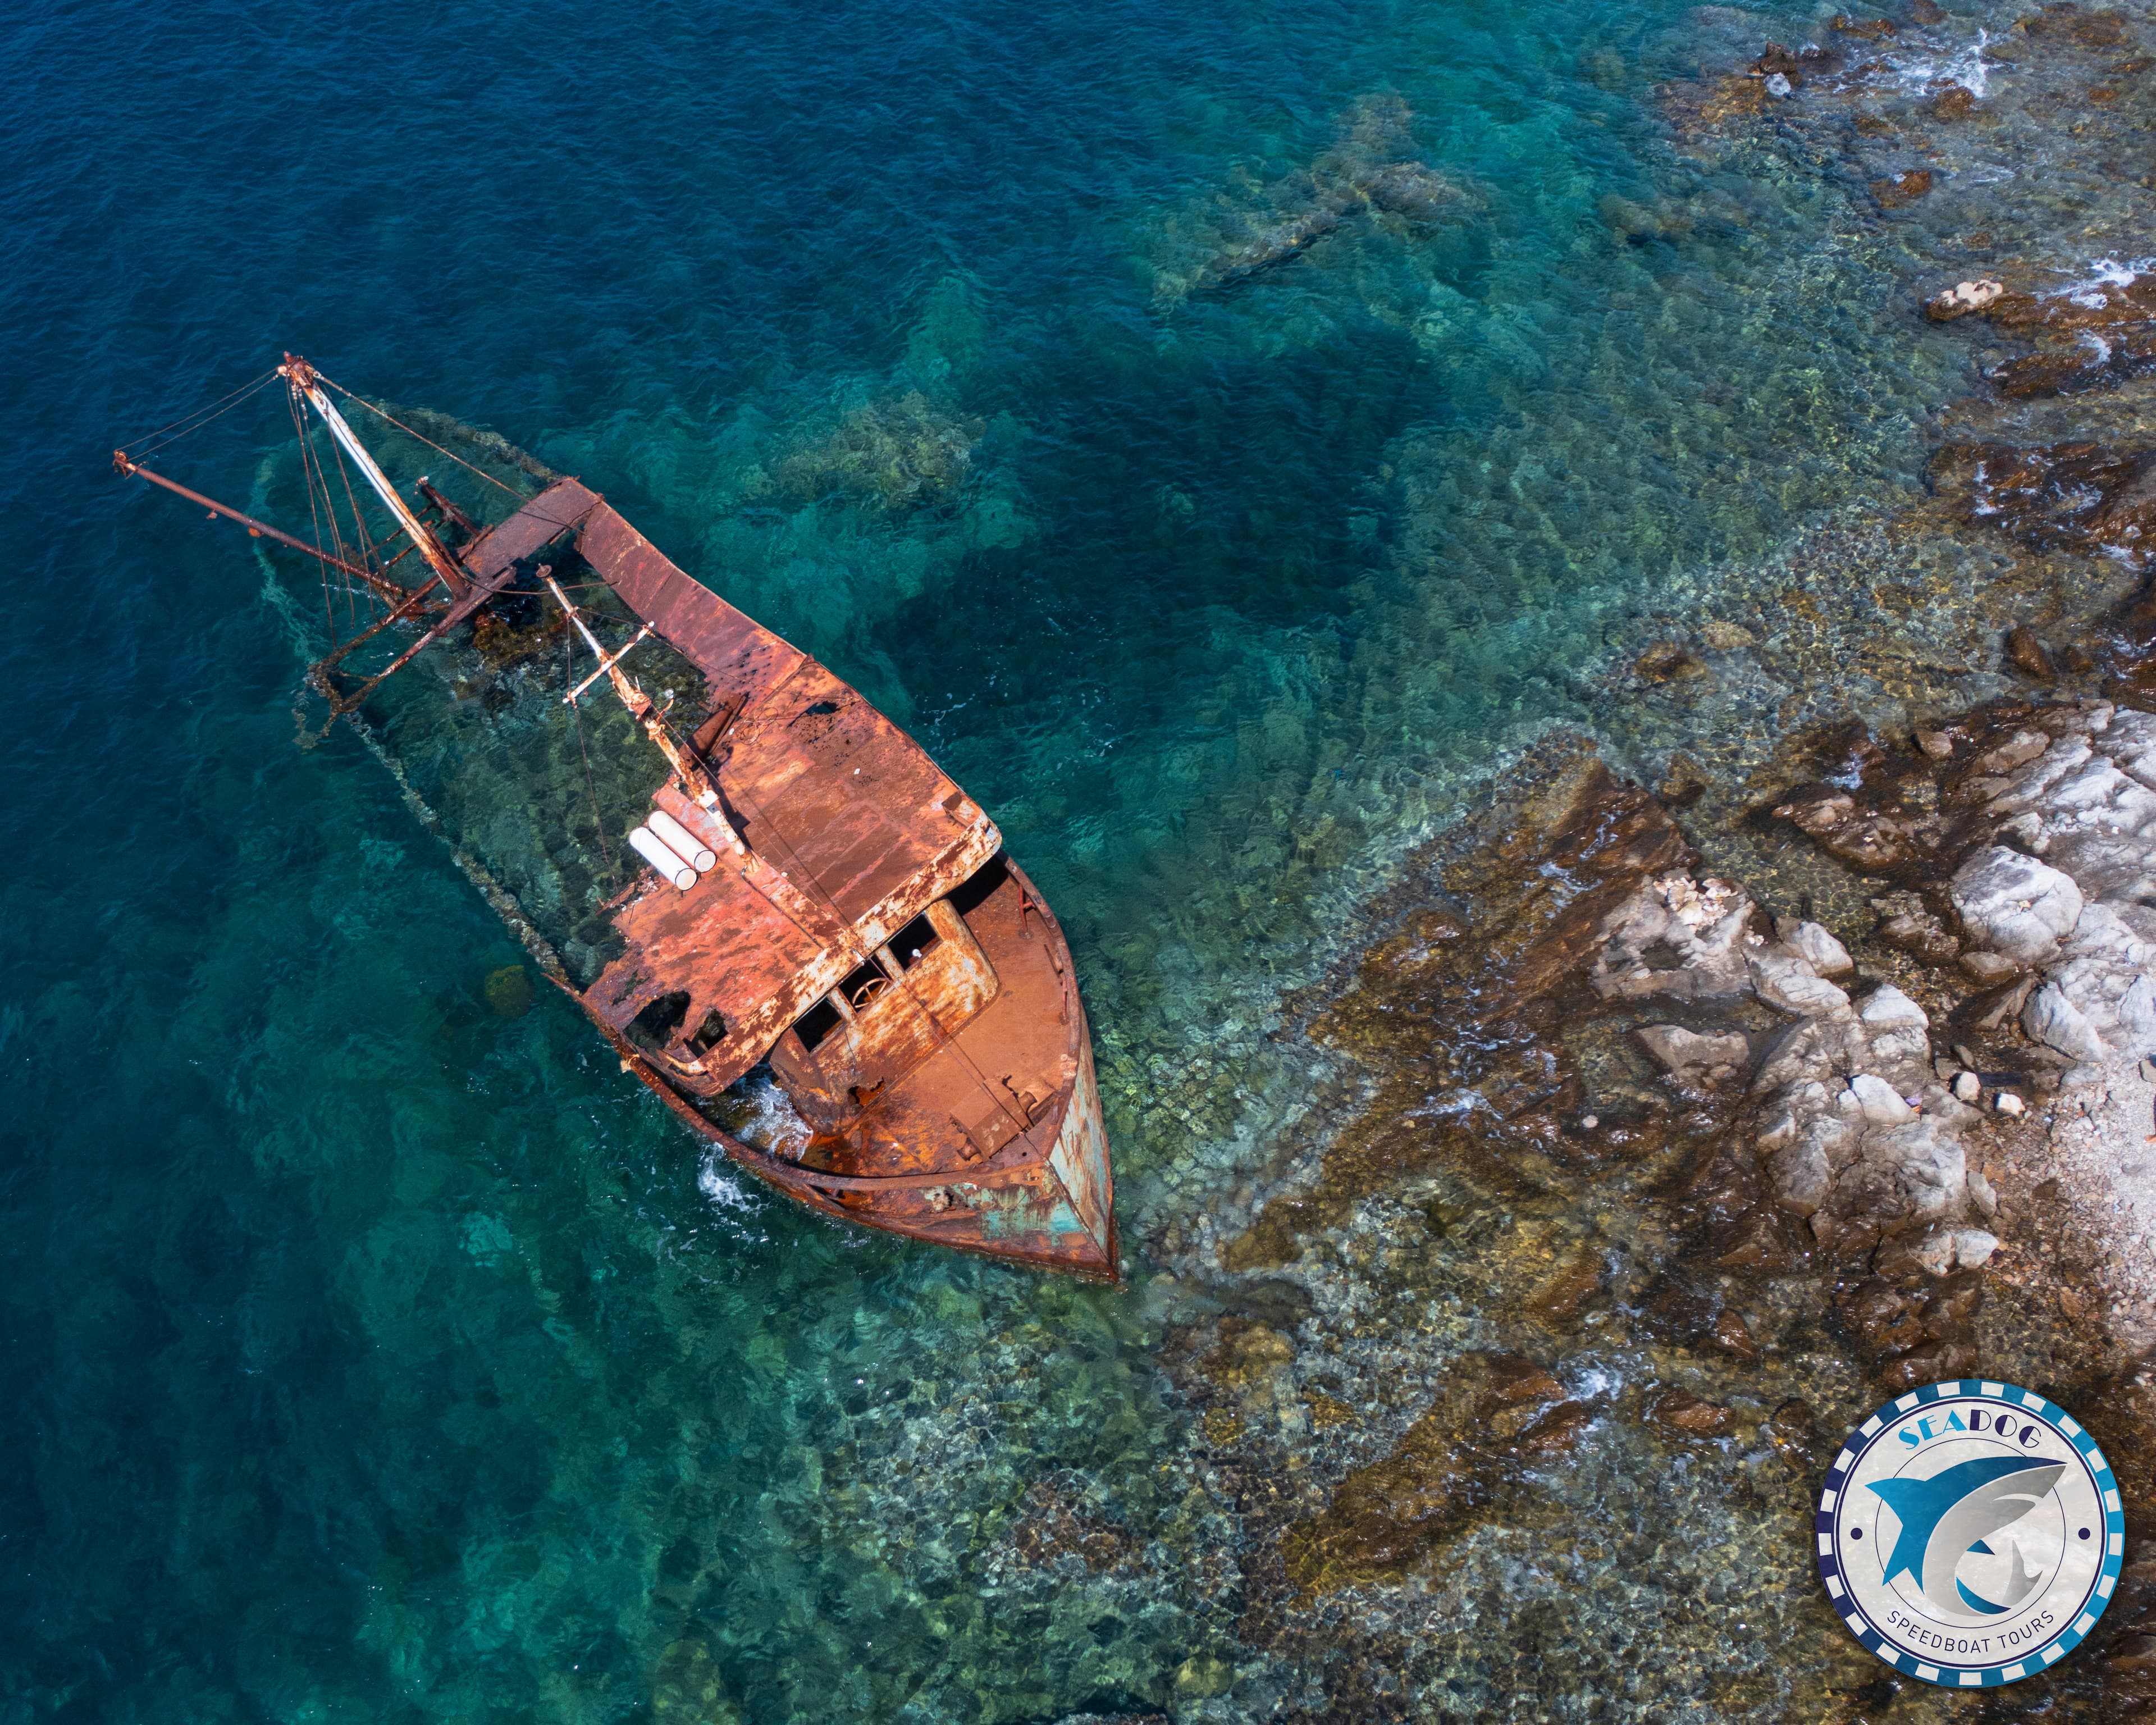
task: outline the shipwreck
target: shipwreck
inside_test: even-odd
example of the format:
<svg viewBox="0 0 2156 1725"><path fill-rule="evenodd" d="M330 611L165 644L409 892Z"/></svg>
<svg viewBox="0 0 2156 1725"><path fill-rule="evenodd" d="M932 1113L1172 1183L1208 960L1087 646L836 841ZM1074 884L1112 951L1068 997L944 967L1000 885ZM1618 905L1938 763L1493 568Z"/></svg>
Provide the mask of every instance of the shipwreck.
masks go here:
<svg viewBox="0 0 2156 1725"><path fill-rule="evenodd" d="M1113 1282L1119 1276L1111 1177L1086 1019L1063 930L986 814L915 742L832 671L683 572L596 492L486 434L357 397L290 353L272 372L115 466L315 562L324 598L307 683L330 725L347 724L383 762L546 976L573 998L633 1074L684 1122L744 1169L823 1215L960 1250ZM255 392L283 386L295 433L289 459L272 475L260 517L218 502L143 465L142 457ZM382 463L424 449L454 465L401 488ZM344 408L375 427L379 458L355 432Z"/></svg>

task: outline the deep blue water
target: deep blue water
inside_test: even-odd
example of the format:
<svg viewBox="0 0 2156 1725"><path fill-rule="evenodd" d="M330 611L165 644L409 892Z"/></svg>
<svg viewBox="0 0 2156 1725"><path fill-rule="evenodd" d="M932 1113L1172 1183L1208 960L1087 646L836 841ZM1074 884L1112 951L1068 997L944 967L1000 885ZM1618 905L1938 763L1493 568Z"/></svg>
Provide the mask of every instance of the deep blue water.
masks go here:
<svg viewBox="0 0 2156 1725"><path fill-rule="evenodd" d="M1150 1094L1147 1062L1255 1024L1323 951L1342 907L1522 723L1577 710L1576 674L1663 584L1770 548L1822 509L1906 484L1919 454L1908 429L1958 363L1883 307L1875 259L1816 185L1714 181L1672 146L1650 93L1709 49L1670 0L1557 4L568 6L472 3L369 13L300 0L283 6L54 4L11 17L0 105L4 499L18 569L0 650L1 778L12 856L0 926L0 1718L1053 1718L1086 1706L1173 1704L1194 1656L1234 1660L1233 1605L1185 1574L1155 1577L1145 1606L1050 1608L981 1579L1031 1482L1063 1469L1109 1483L1127 1521L1173 1547L1187 1509L1153 1486L1183 1438L1152 1363L1145 1241L1265 1137L1262 1094L1235 1144L1206 1150ZM598 485L675 559L862 685L989 807L1072 931L1100 1046L1137 1290L1088 1291L832 1230L732 1182L627 1080L562 1002L502 1017L483 981L520 953L351 739L295 747L295 651L285 605L312 579L106 468L111 448L259 373L289 346L354 388L458 414ZM1365 217L1247 283L1206 288L1205 260L1300 198L1290 178L1361 126L1371 159L1422 161L1460 188L1455 212L1421 228ZM280 433L269 396L167 452L176 477L244 502ZM1689 211L1665 236L1627 236L1610 201Z"/></svg>

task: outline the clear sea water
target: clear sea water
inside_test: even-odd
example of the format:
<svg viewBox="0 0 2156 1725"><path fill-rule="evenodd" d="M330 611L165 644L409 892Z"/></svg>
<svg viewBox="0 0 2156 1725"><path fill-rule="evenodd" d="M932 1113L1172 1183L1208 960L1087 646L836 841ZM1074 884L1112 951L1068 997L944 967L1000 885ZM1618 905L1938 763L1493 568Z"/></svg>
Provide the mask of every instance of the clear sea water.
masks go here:
<svg viewBox="0 0 2156 1725"><path fill-rule="evenodd" d="M1923 455L1913 426L1959 387L1966 358L1893 304L1887 246L1830 185L1703 167L1672 141L1652 88L1796 22L1701 20L1668 0L1481 4L739 5L131 8L58 0L1 23L3 498L18 568L0 646L8 874L0 934L0 1719L1043 1720L1141 1705L1237 1717L1234 1589L1171 1558L1220 1548L1205 1507L1167 1491L1189 1435L1157 1368L1148 1245L1245 1183L1294 1086L1281 1057L1249 1050L1281 990L1323 963L1357 898L1527 727L1580 713L1582 674L1629 625L1839 506L1900 495ZM351 738L296 747L291 611L313 577L106 469L112 446L259 373L289 346L351 387L483 424L601 489L683 565L855 680L989 807L1071 931L1099 1043L1135 1286L1090 1291L829 1228L715 1166L554 998L506 1014L485 983L521 952ZM1461 195L1430 225L1364 215L1247 282L1209 286L1206 260L1302 203L1296 173L1341 151L1438 169ZM1168 1554L1106 1605L996 1568L1024 1504L1076 1477ZM168 453L167 471L244 504L279 439L275 405L228 417ZM1150 1075L1218 1043L1227 1124L1196 1128Z"/></svg>

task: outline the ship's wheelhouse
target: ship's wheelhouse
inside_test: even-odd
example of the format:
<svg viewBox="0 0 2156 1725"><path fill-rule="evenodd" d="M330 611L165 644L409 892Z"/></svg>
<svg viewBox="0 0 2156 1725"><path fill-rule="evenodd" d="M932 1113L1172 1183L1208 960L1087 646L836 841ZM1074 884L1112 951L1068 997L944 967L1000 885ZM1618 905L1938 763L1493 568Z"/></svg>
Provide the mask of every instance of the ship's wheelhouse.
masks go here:
<svg viewBox="0 0 2156 1725"><path fill-rule="evenodd" d="M947 896L936 898L808 1009L776 1042L767 1056L774 1073L814 1125L829 1125L881 1096L899 1084L982 1013L999 992L998 973L965 916L1003 883L1008 871L997 857Z"/></svg>

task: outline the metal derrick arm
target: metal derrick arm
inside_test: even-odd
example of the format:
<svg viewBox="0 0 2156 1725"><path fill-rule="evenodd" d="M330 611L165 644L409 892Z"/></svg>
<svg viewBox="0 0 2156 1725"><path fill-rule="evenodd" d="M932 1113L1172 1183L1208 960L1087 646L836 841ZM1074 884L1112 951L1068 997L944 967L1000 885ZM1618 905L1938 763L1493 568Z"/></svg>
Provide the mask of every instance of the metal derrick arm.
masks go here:
<svg viewBox="0 0 2156 1725"><path fill-rule="evenodd" d="M464 598L471 584L462 567L435 534L408 506L320 387L319 375L303 358L288 352L275 373L285 377L295 395L313 408L341 448L350 456L431 569L433 577L415 588L405 587L381 571L323 549L182 485L134 461L124 449L114 450L114 469L124 476L138 476L247 528L250 533L300 552L361 582L393 605L391 613L324 663L330 665L391 621L408 619L420 610L418 602L438 583L447 587L452 600ZM422 481L421 491L444 516L470 530L472 524L456 506Z"/></svg>
<svg viewBox="0 0 2156 1725"><path fill-rule="evenodd" d="M124 476L138 476L249 529L250 535L265 537L311 557L367 584L383 597L402 604L426 589L408 589L373 570L348 562L257 519L181 485L131 460L124 450L114 451L114 470Z"/></svg>

